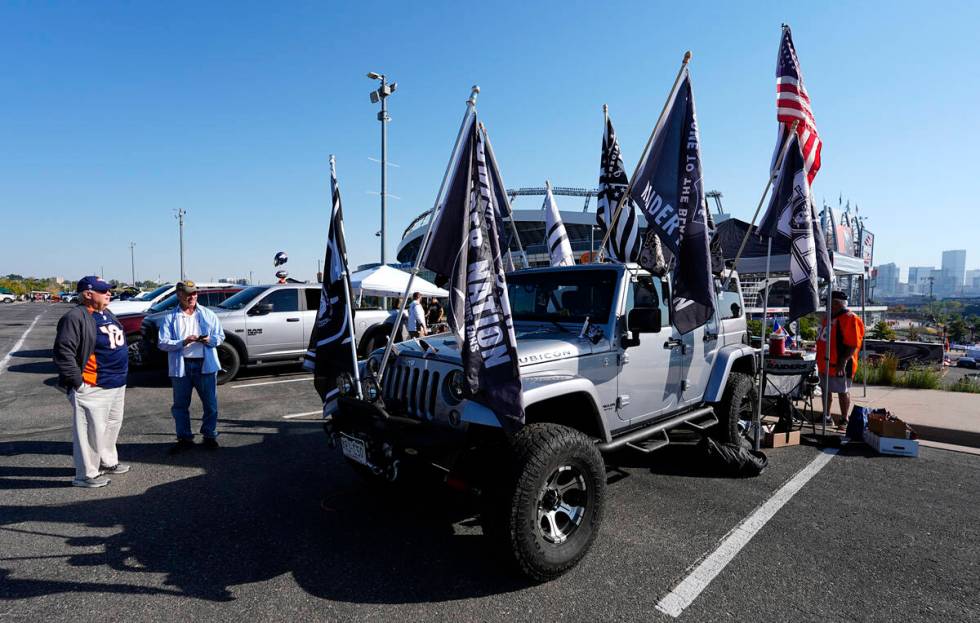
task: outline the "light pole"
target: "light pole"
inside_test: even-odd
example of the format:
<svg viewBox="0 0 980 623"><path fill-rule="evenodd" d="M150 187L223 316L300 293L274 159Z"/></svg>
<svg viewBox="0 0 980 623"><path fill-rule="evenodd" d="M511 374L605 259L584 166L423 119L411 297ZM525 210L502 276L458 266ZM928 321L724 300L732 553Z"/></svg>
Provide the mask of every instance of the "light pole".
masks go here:
<svg viewBox="0 0 980 623"><path fill-rule="evenodd" d="M381 124L381 235L381 246L380 261L383 266L386 262L386 204L387 194L386 190L387 184L387 124L390 119L387 112L387 97L394 93L397 87L397 83L387 83L385 75L374 72L367 72L367 78L374 80L380 80L380 87L370 93L370 99L372 103L381 103L381 109L377 117Z"/></svg>
<svg viewBox="0 0 980 623"><path fill-rule="evenodd" d="M175 209L175 216L179 223L179 249L180 271L180 281L184 281L185 277L184 262L183 225L184 227L184 216L187 212L182 208Z"/></svg>
<svg viewBox="0 0 980 623"><path fill-rule="evenodd" d="M134 251L135 243L131 241L129 247L130 245L131 257L131 263L132 285L136 288L135 270L134 255Z"/></svg>

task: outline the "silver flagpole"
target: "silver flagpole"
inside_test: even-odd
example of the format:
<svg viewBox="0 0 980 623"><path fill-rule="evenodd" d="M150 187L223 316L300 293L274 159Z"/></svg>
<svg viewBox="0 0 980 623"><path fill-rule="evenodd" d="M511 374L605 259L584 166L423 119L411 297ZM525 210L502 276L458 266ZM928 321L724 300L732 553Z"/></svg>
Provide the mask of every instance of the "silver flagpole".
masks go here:
<svg viewBox="0 0 980 623"><path fill-rule="evenodd" d="M861 277L861 287L862 309L861 316L862 322L866 327L866 282L867 266ZM861 347L861 365L864 369L863 374L863 397L867 398L867 364L864 340L862 338ZM850 418L850 413L846 415Z"/></svg>
<svg viewBox="0 0 980 623"><path fill-rule="evenodd" d="M349 333L349 337L351 342L351 354L353 366L353 377L358 398L362 397L358 363L356 349L356 340L354 332L353 315L350 297L352 292L346 258L344 256L344 264L343 277L345 289L345 303ZM332 182L336 180L335 156L331 154L329 158L331 177ZM334 209L332 204L331 211L331 226L333 223L334 215ZM335 236L339 235L343 240L344 236L344 231L334 233Z"/></svg>
<svg viewBox="0 0 980 623"><path fill-rule="evenodd" d="M776 177L778 177L783 161L788 150L790 140L795 133L799 121L794 121L789 132L784 140L776 161L763 192L758 203L748 228L741 242L733 262L733 267L737 269L737 263L743 252L756 220L767 195ZM723 285L723 288L727 288L730 275L729 275Z"/></svg>
<svg viewBox="0 0 980 623"><path fill-rule="evenodd" d="M430 212L428 225L413 266L402 300L399 312L395 319L392 331L386 346L384 354L376 376L378 383L382 382L384 370L386 366L407 305L407 299L419 269L420 263L428 247L432 226L438 216L436 213L442 200L449 174L458 158L458 152L463 139L463 134L472 116L474 116L477 97L480 91L479 86L473 85L469 99L466 101L467 107L458 134L433 207Z"/></svg>
<svg viewBox="0 0 980 623"><path fill-rule="evenodd" d="M511 204L505 189L501 189L501 194L504 198L505 205L510 222L512 231L518 245L520 254L523 259L525 268L529 267L527 256L525 254L521 239L517 229ZM484 137L485 148L491 158L498 166L499 173L499 162L496 158L489 137L489 135L483 123L479 121L479 127ZM508 244L508 253L510 253L510 249ZM513 264L513 257L511 261Z"/></svg>
<svg viewBox="0 0 980 623"><path fill-rule="evenodd" d="M827 280L827 287L826 306L825 310L826 314L826 324L824 333L825 345L825 377L824 392L825 396L822 423L822 436L826 438L826 426L829 415L832 395L829 390L830 368L830 354L831 346L830 335L832 331L832 314L831 310L832 304L833 272L833 268L831 268L831 279Z"/></svg>
<svg viewBox="0 0 980 623"><path fill-rule="evenodd" d="M640 166L644 161L652 145L653 140L664 121L664 116L670 103L674 98L679 85L687 69L688 64L692 57L692 52L686 51L682 63L672 88L664 104L657 121L631 177L626 191L617 206L604 235L597 253L593 261L601 262L604 256L604 251L612 229L612 225L616 224L624 207L627 203L632 207L630 196L632 187Z"/></svg>
<svg viewBox="0 0 980 623"><path fill-rule="evenodd" d="M766 347L765 343L767 322L768 299L770 286L769 282L771 250L771 237L769 237L767 248L765 288L764 292L762 325L760 347L761 345L761 365L759 387L759 393L755 410L754 435L754 449L759 452L761 444L761 407L764 397L766 373L765 371L766 359Z"/></svg>

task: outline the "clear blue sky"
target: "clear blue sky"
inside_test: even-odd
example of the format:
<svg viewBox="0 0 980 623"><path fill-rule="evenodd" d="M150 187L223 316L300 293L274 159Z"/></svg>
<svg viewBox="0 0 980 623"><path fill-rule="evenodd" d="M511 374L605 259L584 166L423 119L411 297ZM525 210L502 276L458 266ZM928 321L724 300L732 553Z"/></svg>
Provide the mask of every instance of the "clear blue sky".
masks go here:
<svg viewBox="0 0 980 623"><path fill-rule="evenodd" d="M980 12L975 1L926 7L920 3L751 3L566 2L462 3L457 2L115 3L6 1L0 8L0 214L0 272L73 278L105 268L107 278L130 279L129 241L135 242L137 278L178 277L176 207L185 208L188 275L197 280L241 275L270 280L274 252L287 250L292 275L311 279L323 250L329 202L328 154L337 154L352 264L378 260L379 189L379 128L366 71L385 72L400 85L390 104L390 187L389 257L410 219L432 204L471 84L481 85L480 117L488 126L507 186L542 185L594 186L597 182L603 103L609 103L629 171L634 167L686 49L691 49L707 188L722 190L727 211L748 219L762 190L775 136L774 71L781 22L791 23L825 150L814 193L836 203L839 192L859 205L879 239L875 262L938 266L942 249L967 248L967 268L980 267L980 222L976 195L980 48L975 32ZM579 201L567 199L562 209L580 209Z"/></svg>

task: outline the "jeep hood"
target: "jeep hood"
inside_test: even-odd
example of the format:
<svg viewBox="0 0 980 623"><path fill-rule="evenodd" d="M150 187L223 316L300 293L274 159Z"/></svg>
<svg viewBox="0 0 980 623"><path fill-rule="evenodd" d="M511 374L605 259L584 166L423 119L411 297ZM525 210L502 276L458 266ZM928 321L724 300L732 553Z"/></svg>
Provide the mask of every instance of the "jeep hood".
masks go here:
<svg viewBox="0 0 980 623"><path fill-rule="evenodd" d="M577 334L568 332L532 330L522 331L518 330L517 335L517 346L519 363L522 367L578 357L591 354L596 347L587 340L578 338ZM449 333L426 337L419 340L414 339L397 344L395 348L400 356L410 356L432 358L451 363L460 364L460 349L455 338ZM427 349L419 342L424 342L435 349Z"/></svg>

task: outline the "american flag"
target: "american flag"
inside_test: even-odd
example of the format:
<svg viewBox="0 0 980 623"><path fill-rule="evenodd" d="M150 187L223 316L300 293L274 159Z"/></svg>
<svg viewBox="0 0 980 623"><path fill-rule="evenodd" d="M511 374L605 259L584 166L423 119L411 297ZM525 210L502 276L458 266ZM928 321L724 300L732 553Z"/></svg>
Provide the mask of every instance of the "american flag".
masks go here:
<svg viewBox="0 0 980 623"><path fill-rule="evenodd" d="M777 146L777 153L785 138L788 129L797 121L796 130L802 149L808 181L811 185L821 165L821 151L822 143L818 134L809 96L804 85L802 71L793 42L790 27L784 24L777 62L776 80L777 94L777 120L782 124L780 128L780 140Z"/></svg>

